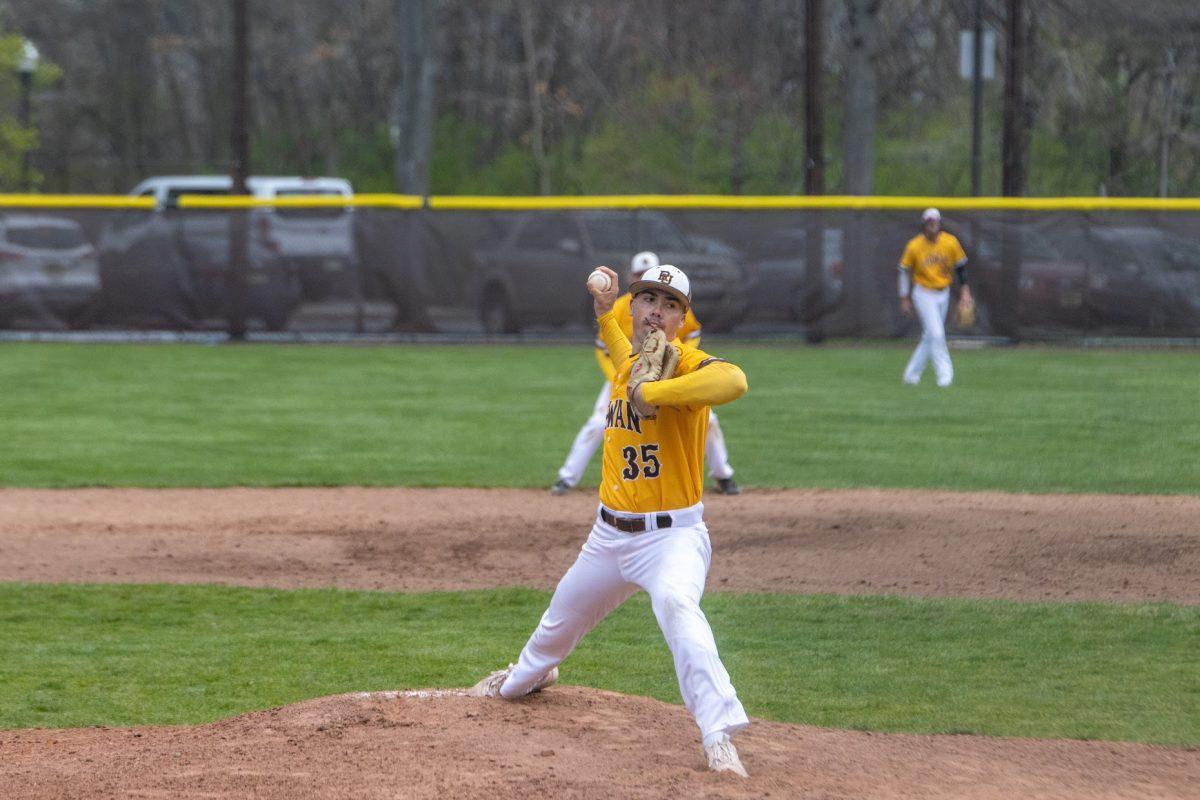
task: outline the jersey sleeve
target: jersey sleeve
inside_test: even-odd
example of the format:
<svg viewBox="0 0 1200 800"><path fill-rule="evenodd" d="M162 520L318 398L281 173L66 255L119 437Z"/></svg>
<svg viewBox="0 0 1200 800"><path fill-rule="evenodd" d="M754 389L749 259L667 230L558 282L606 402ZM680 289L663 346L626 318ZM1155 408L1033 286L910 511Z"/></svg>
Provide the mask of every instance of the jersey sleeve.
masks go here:
<svg viewBox="0 0 1200 800"><path fill-rule="evenodd" d="M632 345L622 329L613 311L609 311L598 318L599 332L610 361L614 365L623 364L628 360L632 352Z"/></svg>
<svg viewBox="0 0 1200 800"><path fill-rule="evenodd" d="M963 248L956 236L952 242L953 259L955 266L961 266L966 264L967 257Z"/></svg>
<svg viewBox="0 0 1200 800"><path fill-rule="evenodd" d="M916 255L911 240L905 247L898 266L911 272L917 265Z"/></svg>
<svg viewBox="0 0 1200 800"><path fill-rule="evenodd" d="M657 406L696 407L728 403L744 394L749 389L745 373L737 366L723 359L713 357L697 349L682 352L678 375L670 380L645 383L641 386L641 395L646 403Z"/></svg>

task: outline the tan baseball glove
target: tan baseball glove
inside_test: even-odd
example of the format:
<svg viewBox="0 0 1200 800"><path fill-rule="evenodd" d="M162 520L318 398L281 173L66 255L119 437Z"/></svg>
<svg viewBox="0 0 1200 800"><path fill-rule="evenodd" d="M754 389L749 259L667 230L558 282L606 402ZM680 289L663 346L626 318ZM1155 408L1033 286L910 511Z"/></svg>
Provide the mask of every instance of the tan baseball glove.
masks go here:
<svg viewBox="0 0 1200 800"><path fill-rule="evenodd" d="M959 301L958 308L958 323L960 327L967 328L974 326L976 319L976 307L973 299L968 298Z"/></svg>
<svg viewBox="0 0 1200 800"><path fill-rule="evenodd" d="M629 400L643 417L653 418L657 413L657 407L644 404L635 399L635 389L643 383L661 380L667 380L673 377L678 366L680 355L678 347L668 342L665 334L660 330L654 330L645 337L639 356L632 369L627 392Z"/></svg>

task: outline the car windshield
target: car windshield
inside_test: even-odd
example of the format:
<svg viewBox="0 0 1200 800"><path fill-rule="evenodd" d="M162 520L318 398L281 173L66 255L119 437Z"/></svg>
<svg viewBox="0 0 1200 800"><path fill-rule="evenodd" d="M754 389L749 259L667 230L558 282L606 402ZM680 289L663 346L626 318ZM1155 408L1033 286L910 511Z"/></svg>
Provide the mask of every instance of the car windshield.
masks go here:
<svg viewBox="0 0 1200 800"><path fill-rule="evenodd" d="M633 248L634 238L632 227L632 217L627 216L597 216L585 218L584 225L593 248L598 251L615 250L629 250Z"/></svg>
<svg viewBox="0 0 1200 800"><path fill-rule="evenodd" d="M87 244L82 231L79 227L54 225L24 225L8 227L6 237L11 243L28 248L55 250L72 250Z"/></svg>
<svg viewBox="0 0 1200 800"><path fill-rule="evenodd" d="M1189 270L1200 269L1200 250L1195 243L1188 239L1157 230L1117 228L1097 233L1096 238L1102 249L1104 260L1110 264L1137 264L1150 271L1171 270Z"/></svg>
<svg viewBox="0 0 1200 800"><path fill-rule="evenodd" d="M275 210L278 215L290 218L336 218L342 216L346 213L346 206L306 206L304 207L280 207ZM331 197L340 197L344 194L336 189L320 188L298 188L294 189L280 189L275 192L277 197L326 196Z"/></svg>
<svg viewBox="0 0 1200 800"><path fill-rule="evenodd" d="M1022 262L1054 262L1059 261L1060 257L1045 236L1035 230L1019 230ZM1004 230L999 228L989 228L982 232L979 250L979 254L983 257L991 259L999 259L1002 254ZM969 243L969 234L964 237Z"/></svg>
<svg viewBox="0 0 1200 800"><path fill-rule="evenodd" d="M223 196L228 195L232 192L227 188L201 187L173 187L168 190L167 197L167 201L177 201L180 196L187 195Z"/></svg>
<svg viewBox="0 0 1200 800"><path fill-rule="evenodd" d="M685 240L680 232L671 221L664 216L658 215L643 216L639 217L642 238L639 244L640 248L656 251L665 251L684 252L688 250Z"/></svg>
<svg viewBox="0 0 1200 800"><path fill-rule="evenodd" d="M806 233L802 231L781 231L768 236L764 240L761 248L757 249L758 258L775 260L786 259L803 259L806 240Z"/></svg>

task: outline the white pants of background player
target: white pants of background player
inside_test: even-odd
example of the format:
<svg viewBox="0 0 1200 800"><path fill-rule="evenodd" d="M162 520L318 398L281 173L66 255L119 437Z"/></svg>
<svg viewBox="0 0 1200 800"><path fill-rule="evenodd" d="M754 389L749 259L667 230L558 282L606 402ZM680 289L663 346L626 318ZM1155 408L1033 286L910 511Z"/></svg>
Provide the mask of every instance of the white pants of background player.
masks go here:
<svg viewBox="0 0 1200 800"><path fill-rule="evenodd" d="M953 369L946 342L945 322L950 300L950 288L939 290L929 289L916 284L912 289L912 303L923 329L922 336L905 369L903 379L906 384L918 384L928 361L932 358L938 387L949 386L953 379Z"/></svg>
<svg viewBox="0 0 1200 800"><path fill-rule="evenodd" d="M499 693L509 699L522 696L569 655L584 635L641 587L650 595L653 611L672 654L682 700L695 719L706 745L749 724L747 717L718 654L712 631L699 605L711 559L711 545L703 516L703 503L672 512L672 528L654 529L656 514L620 514L616 516L646 519L651 528L640 534L627 534L597 519L575 563L560 580L548 607Z"/></svg>
<svg viewBox="0 0 1200 800"><path fill-rule="evenodd" d="M602 441L611 393L611 383L606 381L602 387L591 415L578 432L567 457L557 476L570 486L575 486L580 480L588 464ZM710 410L705 450L706 460L712 477L719 480L731 478L735 472L728 461L728 453L717 415Z"/></svg>

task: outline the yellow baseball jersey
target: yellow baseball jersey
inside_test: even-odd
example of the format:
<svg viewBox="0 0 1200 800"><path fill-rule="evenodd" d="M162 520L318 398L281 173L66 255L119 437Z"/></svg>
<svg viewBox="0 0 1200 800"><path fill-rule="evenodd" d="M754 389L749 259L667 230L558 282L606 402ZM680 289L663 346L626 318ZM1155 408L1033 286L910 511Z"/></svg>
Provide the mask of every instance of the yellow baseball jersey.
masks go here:
<svg viewBox="0 0 1200 800"><path fill-rule="evenodd" d="M700 343L701 325L689 306L674 342L680 345L683 351L698 348ZM632 297L630 293L625 293L615 300L612 311L626 338L633 339L633 321L631 307ZM602 339L596 338L596 357L599 365L607 380L612 381L616 368Z"/></svg>
<svg viewBox="0 0 1200 800"><path fill-rule="evenodd" d="M935 240L931 242L924 234L919 234L909 241L906 246L900 262L901 267L909 270L916 284L929 289L939 290L950 286L955 266L966 261L965 252L956 237L941 230Z"/></svg>
<svg viewBox="0 0 1200 800"><path fill-rule="evenodd" d="M674 379L641 385L642 397L647 403L659 406L656 418L643 418L626 398L631 369L639 356L634 355L628 339L611 313L601 317L601 337L620 365L615 370L604 432L600 500L606 507L618 511L645 513L685 508L702 500L704 453L710 405L731 401L746 391L746 379L740 368L693 348L683 348Z"/></svg>

